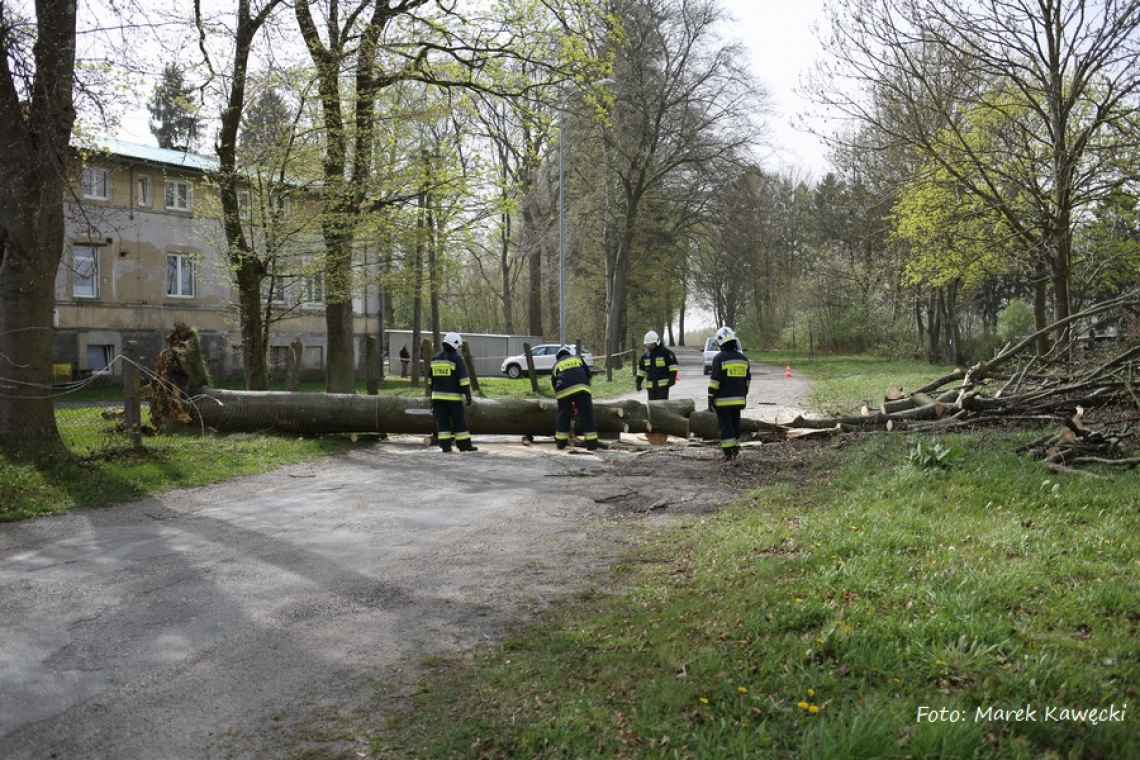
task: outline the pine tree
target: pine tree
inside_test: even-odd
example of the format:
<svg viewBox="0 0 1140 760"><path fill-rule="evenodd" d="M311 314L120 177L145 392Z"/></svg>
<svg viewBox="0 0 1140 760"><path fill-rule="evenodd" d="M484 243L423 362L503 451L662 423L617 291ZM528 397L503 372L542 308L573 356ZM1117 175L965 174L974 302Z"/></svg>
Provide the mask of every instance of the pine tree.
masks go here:
<svg viewBox="0 0 1140 760"><path fill-rule="evenodd" d="M275 89L270 88L263 91L259 97L253 102L243 118L240 144L243 151L256 163L264 163L272 160L273 153L281 148L289 136L292 113L290 107Z"/></svg>
<svg viewBox="0 0 1140 760"><path fill-rule="evenodd" d="M183 71L177 63L168 63L164 68L161 81L156 86L147 107L151 116L150 129L161 148L189 151L195 147L201 124L200 120L192 109L191 97L193 90L185 84Z"/></svg>

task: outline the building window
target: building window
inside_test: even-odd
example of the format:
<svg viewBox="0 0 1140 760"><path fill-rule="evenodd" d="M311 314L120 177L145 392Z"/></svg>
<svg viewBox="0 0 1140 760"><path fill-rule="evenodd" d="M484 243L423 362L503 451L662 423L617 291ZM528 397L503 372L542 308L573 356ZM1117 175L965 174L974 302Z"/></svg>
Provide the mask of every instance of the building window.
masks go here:
<svg viewBox="0 0 1140 760"><path fill-rule="evenodd" d="M144 176L139 176L136 181L136 202L139 207L149 207L151 204L151 186L150 177Z"/></svg>
<svg viewBox="0 0 1140 760"><path fill-rule="evenodd" d="M272 346L270 349L270 360L271 366L275 369L286 369L290 360L290 355L292 350L290 346Z"/></svg>
<svg viewBox="0 0 1140 760"><path fill-rule="evenodd" d="M98 248L91 246L72 246L72 266L74 275L73 284L73 296L79 298L96 298L98 294Z"/></svg>
<svg viewBox="0 0 1140 760"><path fill-rule="evenodd" d="M174 297L193 297L195 293L195 263L193 255L171 254L167 256L167 280L166 295Z"/></svg>
<svg viewBox="0 0 1140 760"><path fill-rule="evenodd" d="M268 302L277 305L286 305L286 287L287 283L284 278L271 274L264 279L263 296Z"/></svg>
<svg viewBox="0 0 1140 760"><path fill-rule="evenodd" d="M86 353L87 363L87 368L95 373L100 373L108 370L115 356L115 346L107 344L103 345L88 344Z"/></svg>
<svg viewBox="0 0 1140 760"><path fill-rule="evenodd" d="M165 205L168 210L191 211L191 187L189 182L178 180L168 180L165 185Z"/></svg>
<svg viewBox="0 0 1140 760"><path fill-rule="evenodd" d="M87 199L102 200L109 200L111 186L109 170L93 167L88 167L83 169L81 184L83 197Z"/></svg>
<svg viewBox="0 0 1140 760"><path fill-rule="evenodd" d="M323 277L323 273L317 273L304 278L303 296L302 300L305 305L309 305L316 306L323 305L324 300Z"/></svg>
<svg viewBox="0 0 1140 760"><path fill-rule="evenodd" d="M303 350L302 368L307 369L323 369L323 346L305 346Z"/></svg>

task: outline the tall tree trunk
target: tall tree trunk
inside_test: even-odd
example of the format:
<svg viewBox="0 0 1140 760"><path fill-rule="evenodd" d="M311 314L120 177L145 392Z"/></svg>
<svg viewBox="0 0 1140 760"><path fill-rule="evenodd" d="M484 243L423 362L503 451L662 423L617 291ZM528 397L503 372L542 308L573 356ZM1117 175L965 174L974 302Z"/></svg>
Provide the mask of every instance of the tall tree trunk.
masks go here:
<svg viewBox="0 0 1140 760"><path fill-rule="evenodd" d="M28 456L57 452L61 447L52 398L48 398L51 380L55 283L64 246L63 200L72 156L69 145L75 114L72 95L76 45L76 2L64 3L38 3L35 44L31 48L34 59L34 79L28 101L22 101L10 71L12 30L5 30L0 58L0 195L0 374L12 382L0 397L0 449L12 456Z"/></svg>
<svg viewBox="0 0 1140 760"><path fill-rule="evenodd" d="M252 17L249 0L239 0L234 38L233 69L225 106L222 110L216 148L219 161L218 180L222 211L222 223L231 270L235 273L239 294L239 320L242 337L243 371L247 389L260 390L268 387L267 351L270 322L267 301L263 304L261 288L268 271L263 260L258 257L245 233L238 198L237 141L245 102L248 61L254 37L281 0L270 0ZM200 34L205 35L204 21L196 4L195 18ZM266 244L272 250L276 245Z"/></svg>
<svg viewBox="0 0 1140 760"><path fill-rule="evenodd" d="M524 242L526 246L526 252L528 271L528 334L538 337L543 335L542 305L542 236L536 231L532 200L524 199L523 206Z"/></svg>
<svg viewBox="0 0 1140 760"><path fill-rule="evenodd" d="M678 315L678 345L685 346L685 315L687 303L687 278L683 276L681 280L681 292L680 305Z"/></svg>
<svg viewBox="0 0 1140 760"><path fill-rule="evenodd" d="M433 338L433 350L437 351L441 350L440 308L439 303L441 273L439 268L438 253L440 235L436 227L437 216L434 199L429 193L427 203L427 219L426 228L428 235L430 326Z"/></svg>
<svg viewBox="0 0 1140 760"><path fill-rule="evenodd" d="M607 369L621 366L620 359L614 355L623 350L625 327L624 321L626 306L626 297L629 253L635 236L637 216L635 204L631 202L626 205L629 210L618 248L613 258L613 263L610 275L610 284L607 289L608 301L606 313L606 337Z"/></svg>
<svg viewBox="0 0 1140 760"><path fill-rule="evenodd" d="M261 289L263 277L263 268L260 262L251 257L245 257L236 273L238 289L242 343L242 353L245 385L248 390L264 390L268 388L267 341L268 320L263 321L263 301Z"/></svg>
<svg viewBox="0 0 1140 760"><path fill-rule="evenodd" d="M352 298L353 277L352 262L353 234L341 229L329 229L324 236L326 246L324 276L327 343L326 370L326 391L330 393L352 393L354 385L354 320ZM332 222L337 226L344 222Z"/></svg>
<svg viewBox="0 0 1140 760"><path fill-rule="evenodd" d="M1052 263L1052 273L1054 297L1054 321L1065 319L1071 315L1071 297L1070 293L1072 233L1068 213L1063 213L1062 218L1062 226L1055 235L1055 250ZM1071 324L1058 328L1055 340L1059 342L1064 341L1072 328Z"/></svg>
<svg viewBox="0 0 1140 760"><path fill-rule="evenodd" d="M422 362L421 350L422 312L423 261L425 198L422 192L417 199L416 233L413 260L413 307L412 332L411 383L413 387L417 385L419 378L420 366Z"/></svg>
<svg viewBox="0 0 1140 760"><path fill-rule="evenodd" d="M508 334L514 334L513 313L513 294L511 284L510 249L511 231L511 224L512 218L510 213L503 213L501 217L500 244L500 271L502 283L502 294L504 331Z"/></svg>
<svg viewBox="0 0 1140 760"><path fill-rule="evenodd" d="M548 327L550 334L557 338L559 322L558 249L557 244L551 244L550 240L544 236L544 263L547 274L544 282L548 290L544 302L547 312L545 323Z"/></svg>
<svg viewBox="0 0 1140 760"><path fill-rule="evenodd" d="M1045 272L1039 270L1034 282L1034 310L1035 332L1041 331L1049 324L1047 313L1047 289ZM1050 340L1047 334L1043 333L1037 337L1037 352L1043 355L1050 350Z"/></svg>

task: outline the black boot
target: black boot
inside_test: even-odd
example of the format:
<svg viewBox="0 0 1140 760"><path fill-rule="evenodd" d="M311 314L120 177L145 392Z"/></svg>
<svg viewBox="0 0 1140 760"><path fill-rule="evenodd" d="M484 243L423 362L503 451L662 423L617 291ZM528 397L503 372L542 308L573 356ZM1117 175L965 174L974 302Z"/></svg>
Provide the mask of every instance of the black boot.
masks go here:
<svg viewBox="0 0 1140 760"><path fill-rule="evenodd" d="M471 452L478 451L478 447L474 446L470 440L466 440L458 443L458 447L461 452Z"/></svg>

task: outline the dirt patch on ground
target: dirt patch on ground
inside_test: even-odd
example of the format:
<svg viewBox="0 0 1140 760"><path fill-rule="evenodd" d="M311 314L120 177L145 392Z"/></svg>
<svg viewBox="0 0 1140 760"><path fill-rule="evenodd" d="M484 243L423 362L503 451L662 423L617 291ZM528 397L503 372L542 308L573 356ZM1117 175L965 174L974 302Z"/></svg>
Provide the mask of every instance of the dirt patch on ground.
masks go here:
<svg viewBox="0 0 1140 760"><path fill-rule="evenodd" d="M745 491L778 482L809 483L826 470L835 457L836 446L832 441L802 440L746 446L736 467L723 467L720 449L714 445L676 444L650 448L625 456L613 457L588 475L605 478L605 485L594 498L595 502L609 507L614 514L667 512L673 514L700 514L716 511Z"/></svg>

